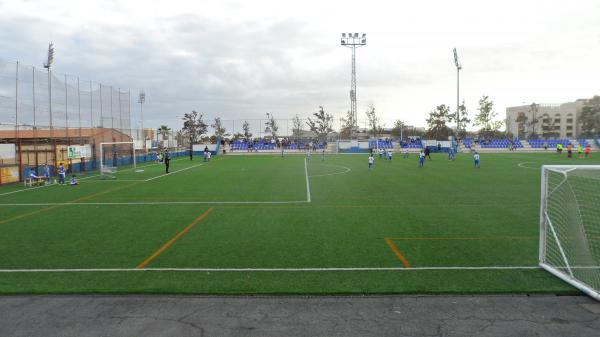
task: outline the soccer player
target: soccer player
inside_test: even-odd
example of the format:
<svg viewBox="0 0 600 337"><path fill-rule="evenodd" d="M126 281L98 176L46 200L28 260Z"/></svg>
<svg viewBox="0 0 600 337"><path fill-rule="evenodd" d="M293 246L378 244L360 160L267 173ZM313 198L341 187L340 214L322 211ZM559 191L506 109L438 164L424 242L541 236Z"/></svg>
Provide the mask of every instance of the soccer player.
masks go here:
<svg viewBox="0 0 600 337"><path fill-rule="evenodd" d="M578 147L578 158L583 158L583 148L580 144Z"/></svg>
<svg viewBox="0 0 600 337"><path fill-rule="evenodd" d="M567 148L568 158L572 158L572 146L570 142L567 146Z"/></svg>
<svg viewBox="0 0 600 337"><path fill-rule="evenodd" d="M585 150L584 149L585 154L585 158L588 158L589 155L591 150L590 144L587 144Z"/></svg>
<svg viewBox="0 0 600 337"><path fill-rule="evenodd" d="M58 172L59 180L59 184L65 184L66 174L65 169L62 163L59 164Z"/></svg>
<svg viewBox="0 0 600 337"><path fill-rule="evenodd" d="M393 152L392 150L388 150L387 153L387 157L390 162L392 159L392 152Z"/></svg>
<svg viewBox="0 0 600 337"><path fill-rule="evenodd" d="M285 146L281 145L281 156L283 159L284 155L284 147Z"/></svg>
<svg viewBox="0 0 600 337"><path fill-rule="evenodd" d="M207 153L207 159L209 163L212 155L212 154L209 150Z"/></svg>
<svg viewBox="0 0 600 337"><path fill-rule="evenodd" d="M50 170L50 169L48 165L49 164L45 164L44 169L44 177L47 183L51 183Z"/></svg>
<svg viewBox="0 0 600 337"><path fill-rule="evenodd" d="M321 160L324 161L325 159L325 147L323 146L321 150Z"/></svg>
<svg viewBox="0 0 600 337"><path fill-rule="evenodd" d="M378 151L379 159L382 159L383 151L383 149L379 148Z"/></svg>
<svg viewBox="0 0 600 337"><path fill-rule="evenodd" d="M167 174L169 173L170 159L170 155L168 149L165 149L164 154L164 159L166 172Z"/></svg>
<svg viewBox="0 0 600 337"><path fill-rule="evenodd" d="M370 171L371 169L374 161L373 154L370 154L369 158L368 159L368 167Z"/></svg>
<svg viewBox="0 0 600 337"><path fill-rule="evenodd" d="M476 150L473 157L474 161L474 167L479 168L480 168L480 157L477 151Z"/></svg>
<svg viewBox="0 0 600 337"><path fill-rule="evenodd" d="M403 154L403 158L406 159L409 157L409 152L408 148L405 148Z"/></svg>
<svg viewBox="0 0 600 337"><path fill-rule="evenodd" d="M449 147L448 150L448 160L454 160L453 151L452 147Z"/></svg>
<svg viewBox="0 0 600 337"><path fill-rule="evenodd" d="M426 157L430 158L428 159L430 160L432 159L430 155L431 151L427 146L424 151L425 158Z"/></svg>
<svg viewBox="0 0 600 337"><path fill-rule="evenodd" d="M310 160L311 152L310 147L306 149L306 159L309 160Z"/></svg>
<svg viewBox="0 0 600 337"><path fill-rule="evenodd" d="M425 158L425 154L423 150L421 150L419 154L419 168L422 168L424 166Z"/></svg>
<svg viewBox="0 0 600 337"><path fill-rule="evenodd" d="M70 179L70 181L69 185L72 186L77 185L79 184L75 177L75 175L72 175Z"/></svg>

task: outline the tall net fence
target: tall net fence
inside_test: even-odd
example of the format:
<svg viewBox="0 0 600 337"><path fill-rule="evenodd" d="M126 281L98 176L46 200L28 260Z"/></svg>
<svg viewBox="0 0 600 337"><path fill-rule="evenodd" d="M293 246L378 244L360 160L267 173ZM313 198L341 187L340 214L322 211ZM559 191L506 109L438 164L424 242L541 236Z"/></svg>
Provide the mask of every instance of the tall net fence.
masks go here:
<svg viewBox="0 0 600 337"><path fill-rule="evenodd" d="M95 82L83 80L76 76L55 73L14 62L0 61L0 125L4 131L12 127L17 130L57 130L62 134L77 135L77 130L84 128L109 128L117 130L124 134L131 135L131 95L129 91Z"/></svg>
<svg viewBox="0 0 600 337"><path fill-rule="evenodd" d="M55 170L59 163L65 164L72 170L88 170L97 168L97 146L100 142L115 141L129 141L132 135L131 123L132 109L130 91L91 81L83 80L76 76L62 74L22 64L18 62L0 61L0 143L6 149L11 148L15 150L12 156L5 149L0 159L0 184L19 181L32 170L40 172L40 168L47 164ZM89 157L72 158L67 155L70 146L89 145L92 150Z"/></svg>
<svg viewBox="0 0 600 337"><path fill-rule="evenodd" d="M544 166L543 171L542 191L540 259L541 265L559 277L600 299L600 166Z"/></svg>

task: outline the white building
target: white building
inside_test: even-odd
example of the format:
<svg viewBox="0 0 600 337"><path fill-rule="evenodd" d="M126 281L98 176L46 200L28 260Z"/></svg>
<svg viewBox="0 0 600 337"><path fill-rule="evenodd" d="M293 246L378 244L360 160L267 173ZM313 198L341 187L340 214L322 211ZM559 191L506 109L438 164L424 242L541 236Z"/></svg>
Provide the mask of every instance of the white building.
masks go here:
<svg viewBox="0 0 600 337"><path fill-rule="evenodd" d="M533 104L506 108L506 119L507 131L520 138L529 138L533 134L543 138L576 138L580 130L578 118L585 103L586 99L579 99L574 102L570 102L559 104ZM537 118L537 123L531 123Z"/></svg>

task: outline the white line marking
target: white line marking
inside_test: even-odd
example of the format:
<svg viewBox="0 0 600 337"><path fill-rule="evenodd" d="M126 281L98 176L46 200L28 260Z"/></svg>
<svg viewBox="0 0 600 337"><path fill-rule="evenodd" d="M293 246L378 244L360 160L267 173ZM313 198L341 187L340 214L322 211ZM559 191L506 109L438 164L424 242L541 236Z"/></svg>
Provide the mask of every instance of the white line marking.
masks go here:
<svg viewBox="0 0 600 337"><path fill-rule="evenodd" d="M310 187L309 180L307 165L307 160L306 157L304 160L304 164L306 181L307 199L306 203L307 202L310 203L311 201Z"/></svg>
<svg viewBox="0 0 600 337"><path fill-rule="evenodd" d="M448 270L531 270L542 269L538 266L482 266L478 267L458 266L453 266L441 267L415 267L411 268L397 267L343 267L321 268L145 268L141 269L135 268L108 268L86 269L72 268L74 269L0 269L0 273L43 273L90 272L152 272L150 271L159 272L317 272L370 271L425 271Z"/></svg>
<svg viewBox="0 0 600 337"><path fill-rule="evenodd" d="M167 176L172 175L176 173L191 169L197 167L204 165L204 163L199 164L195 165L185 168L175 171L168 173L167 173L154 177L144 180L145 181L151 181L155 179L161 178Z"/></svg>
<svg viewBox="0 0 600 337"><path fill-rule="evenodd" d="M292 204L307 203L310 201L302 200L300 201L158 201L136 202L79 202L45 203L18 203L4 204L0 203L0 207L13 206L62 206L85 205L174 205L197 204Z"/></svg>
<svg viewBox="0 0 600 337"><path fill-rule="evenodd" d="M351 171L351 169L347 167L340 165L330 165L324 164L324 166L330 166L341 167L345 169L345 171L336 172L332 173L316 175L314 175L308 176L311 178L316 177L320 177L336 175L341 174L347 173Z"/></svg>
<svg viewBox="0 0 600 337"><path fill-rule="evenodd" d="M41 186L26 188L19 190L8 192L0 194L0 196L13 194L16 193L22 192L35 190L41 188L58 185L59 184L46 184L42 186ZM88 179L90 178L98 176L99 175L91 175L93 176L89 176L78 179L80 180Z"/></svg>
<svg viewBox="0 0 600 337"><path fill-rule="evenodd" d="M541 168L542 167L536 168L535 168L524 166L524 165L529 163L536 164L538 163L535 162L520 162L522 163L518 163L517 166L522 168L529 169L537 170Z"/></svg>

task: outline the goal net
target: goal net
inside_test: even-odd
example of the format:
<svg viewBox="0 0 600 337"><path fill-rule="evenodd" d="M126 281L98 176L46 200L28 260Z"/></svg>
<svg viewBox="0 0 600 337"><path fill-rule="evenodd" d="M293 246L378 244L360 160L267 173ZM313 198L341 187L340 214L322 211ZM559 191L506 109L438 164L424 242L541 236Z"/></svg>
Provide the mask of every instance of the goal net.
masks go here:
<svg viewBox="0 0 600 337"><path fill-rule="evenodd" d="M600 165L560 165L544 165L542 169L541 204L540 211L540 245L539 258L541 267L596 299L600 301Z"/></svg>
<svg viewBox="0 0 600 337"><path fill-rule="evenodd" d="M100 143L100 172L103 177L114 177L114 175L117 171L119 167L132 165L135 169L136 165L135 150L134 142L107 142L105 143Z"/></svg>

